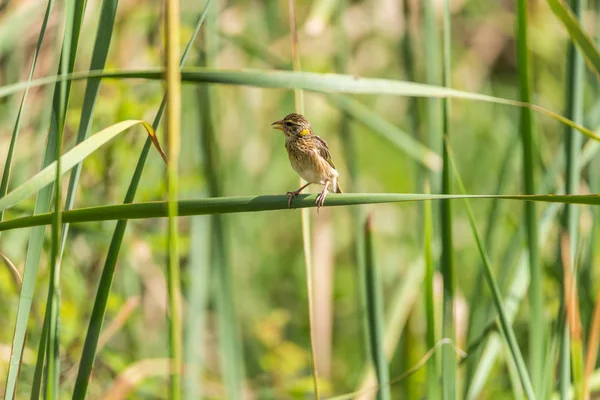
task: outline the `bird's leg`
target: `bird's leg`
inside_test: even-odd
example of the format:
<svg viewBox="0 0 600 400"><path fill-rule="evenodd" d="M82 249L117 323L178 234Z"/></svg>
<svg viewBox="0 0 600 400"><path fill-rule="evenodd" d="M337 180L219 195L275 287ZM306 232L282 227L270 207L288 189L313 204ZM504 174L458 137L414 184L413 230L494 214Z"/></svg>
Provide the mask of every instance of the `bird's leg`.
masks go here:
<svg viewBox="0 0 600 400"><path fill-rule="evenodd" d="M324 204L325 198L328 192L328 188L330 184L330 180L326 181L322 192L317 196L316 202L317 208L317 212L319 212L319 208L323 206Z"/></svg>
<svg viewBox="0 0 600 400"><path fill-rule="evenodd" d="M291 202L293 198L294 198L303 190L312 183L309 182L307 183L295 191L289 191L287 192L288 200L288 208L291 208Z"/></svg>

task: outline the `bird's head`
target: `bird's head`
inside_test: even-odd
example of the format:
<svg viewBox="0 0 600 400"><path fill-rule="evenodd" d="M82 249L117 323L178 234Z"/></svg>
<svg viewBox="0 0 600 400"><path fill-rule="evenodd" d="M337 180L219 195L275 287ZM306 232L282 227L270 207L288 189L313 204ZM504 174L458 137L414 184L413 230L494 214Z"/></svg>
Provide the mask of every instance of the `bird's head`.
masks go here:
<svg viewBox="0 0 600 400"><path fill-rule="evenodd" d="M307 119L303 115L296 113L290 113L285 117L281 120L275 121L270 125L275 129L280 130L288 137L302 137L313 134L311 126Z"/></svg>

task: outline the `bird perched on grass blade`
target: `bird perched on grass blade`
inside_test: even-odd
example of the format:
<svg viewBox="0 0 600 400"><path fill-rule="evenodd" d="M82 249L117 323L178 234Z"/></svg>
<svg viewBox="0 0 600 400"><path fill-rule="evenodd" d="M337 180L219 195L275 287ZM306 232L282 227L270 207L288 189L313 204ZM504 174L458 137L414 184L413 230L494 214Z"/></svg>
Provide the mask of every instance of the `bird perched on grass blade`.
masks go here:
<svg viewBox="0 0 600 400"><path fill-rule="evenodd" d="M276 121L270 125L275 129L281 130L285 136L285 145L292 168L308 183L296 190L288 193L288 207L291 207L291 200L312 183L324 185L322 192L316 198L317 212L323 205L329 189L336 193L342 193L337 180L339 175L333 162L326 142L314 133L310 124L303 115L296 113L290 113L284 119Z"/></svg>

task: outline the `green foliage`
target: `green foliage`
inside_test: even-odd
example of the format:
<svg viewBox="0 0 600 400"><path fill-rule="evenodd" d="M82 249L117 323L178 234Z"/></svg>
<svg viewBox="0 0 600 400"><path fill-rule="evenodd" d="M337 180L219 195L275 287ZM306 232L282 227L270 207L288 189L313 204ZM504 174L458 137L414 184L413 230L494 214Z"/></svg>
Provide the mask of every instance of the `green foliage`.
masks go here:
<svg viewBox="0 0 600 400"><path fill-rule="evenodd" d="M600 205L600 195L570 195L598 187L591 164L600 148L596 126L598 105L591 94L600 65L598 48L578 18L587 12L582 1L517 2L514 10L502 2L412 2L336 1L295 2L298 47L292 46L287 2L181 2L181 29L164 31L165 10L153 3L105 0L99 3L49 1L45 14L23 1L0 2L0 162L4 165L0 194L0 256L0 290L0 375L6 398L99 398L108 397L179 398L305 398L314 394L316 383L322 397L440 398L442 382L446 397L487 398L549 398L554 391L566 396L599 390L598 372L582 370L584 350L595 347L587 330L572 336L579 323L567 306L577 304L586 330L595 298L597 235L589 222ZM314 210L315 192L297 197L289 211L284 193L297 187L297 178L286 157L281 135L268 126L295 108L293 91L304 94L303 110L318 135L327 140L347 194L329 194L320 215ZM171 130L160 130L165 91L181 101L181 152L174 151L166 168L159 145L173 152L178 106L171 99ZM178 41L188 42L178 67L191 55L181 74L181 94L165 82L165 37L172 51L169 72L177 76ZM568 287L561 263L574 266L576 302L561 301ZM442 147L442 134L449 138L458 179L453 184L449 153ZM561 228L573 238L568 255L558 243ZM181 383L168 358L182 353ZM310 265L312 304L309 312L305 264ZM584 279L580 254L591 260ZM149 135L142 146L138 127L141 123ZM584 74L582 58L595 74ZM456 346L469 354L462 361ZM362 232L368 210L369 230ZM455 199L469 199L466 209Z"/></svg>

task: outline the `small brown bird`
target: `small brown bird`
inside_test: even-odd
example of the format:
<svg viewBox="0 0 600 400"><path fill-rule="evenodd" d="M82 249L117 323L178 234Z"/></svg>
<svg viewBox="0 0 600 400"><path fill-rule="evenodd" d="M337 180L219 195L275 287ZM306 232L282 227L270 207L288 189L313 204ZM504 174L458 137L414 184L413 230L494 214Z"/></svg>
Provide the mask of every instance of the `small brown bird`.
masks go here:
<svg viewBox="0 0 600 400"><path fill-rule="evenodd" d="M291 200L312 183L324 185L322 192L316 198L317 212L324 204L325 199L330 187L333 192L342 193L337 180L339 175L333 162L326 142L314 133L310 124L303 115L296 113L290 113L284 119L273 122L271 126L275 129L281 130L285 136L285 145L292 168L308 183L296 190L288 193L288 207L291 207Z"/></svg>

